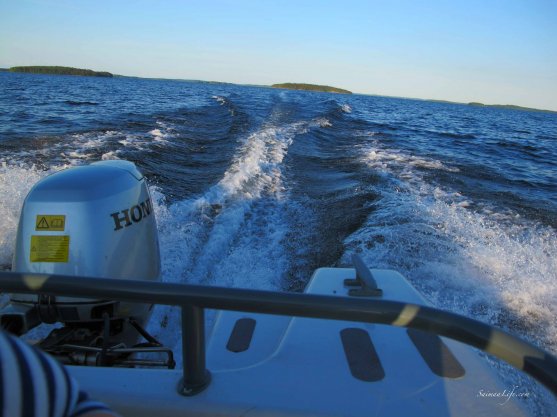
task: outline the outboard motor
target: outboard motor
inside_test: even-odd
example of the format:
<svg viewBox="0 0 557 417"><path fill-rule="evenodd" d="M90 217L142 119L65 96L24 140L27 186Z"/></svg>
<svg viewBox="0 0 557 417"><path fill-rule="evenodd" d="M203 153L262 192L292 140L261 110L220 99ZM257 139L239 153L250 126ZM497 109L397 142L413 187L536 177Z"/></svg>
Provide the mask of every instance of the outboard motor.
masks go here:
<svg viewBox="0 0 557 417"><path fill-rule="evenodd" d="M145 179L133 163L120 160L98 162L87 166L74 167L51 175L38 182L30 191L24 203L20 218L12 270L18 272L71 275L77 280L95 277L154 281L160 279L160 258L155 216ZM118 302L107 300L47 296L30 294L11 294L10 304L0 312L0 321L3 327L16 334L22 334L39 324L61 322L65 324L65 328L54 330L42 343L42 347L55 353L66 352L61 346L83 346L82 361L90 360L90 348L97 348L106 353L111 346L130 347L138 340L138 333L146 336L143 328L152 306L142 304ZM99 360L98 355L93 355L95 362Z"/></svg>

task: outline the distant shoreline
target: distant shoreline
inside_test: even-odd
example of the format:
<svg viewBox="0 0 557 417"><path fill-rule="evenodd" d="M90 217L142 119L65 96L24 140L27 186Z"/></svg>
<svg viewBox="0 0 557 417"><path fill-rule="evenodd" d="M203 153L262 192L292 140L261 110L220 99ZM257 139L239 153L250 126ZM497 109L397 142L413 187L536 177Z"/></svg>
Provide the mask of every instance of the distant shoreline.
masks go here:
<svg viewBox="0 0 557 417"><path fill-rule="evenodd" d="M113 77L113 74L106 72L92 71L94 70L59 66L16 66L8 69L9 72L27 73L36 74L59 75L87 76L100 77L105 77L109 78Z"/></svg>
<svg viewBox="0 0 557 417"><path fill-rule="evenodd" d="M270 86L273 88L282 88L286 89L299 90L314 91L336 93L347 94L351 94L353 92L335 87L323 85L319 85L300 83L281 83L279 84L274 84Z"/></svg>
<svg viewBox="0 0 557 417"><path fill-rule="evenodd" d="M93 76L100 77L137 78L141 79L164 80L200 82L219 84L244 85L227 82L210 81L145 77L127 76L76 68L55 66L19 66L8 68L0 68L0 72L18 72L40 74L71 75ZM467 103L436 99L426 99L406 97L383 96L381 97L388 97L451 104L480 107L494 108L523 111L538 112L557 114L557 111L545 109L541 109L508 104L504 105L498 104L486 104L478 102L471 102ZM273 88L281 88L297 90L331 92L335 93L354 94L350 91L328 86L299 83L281 83L269 86L263 85L246 85L251 86ZM375 94L362 94L372 96Z"/></svg>
<svg viewBox="0 0 557 417"><path fill-rule="evenodd" d="M515 105L508 104L504 105L496 104L485 104L477 102L470 102L466 104L470 106L485 107L489 107L507 109L526 111L531 111L542 112L553 113L557 114L557 111L555 111L543 109L532 108Z"/></svg>

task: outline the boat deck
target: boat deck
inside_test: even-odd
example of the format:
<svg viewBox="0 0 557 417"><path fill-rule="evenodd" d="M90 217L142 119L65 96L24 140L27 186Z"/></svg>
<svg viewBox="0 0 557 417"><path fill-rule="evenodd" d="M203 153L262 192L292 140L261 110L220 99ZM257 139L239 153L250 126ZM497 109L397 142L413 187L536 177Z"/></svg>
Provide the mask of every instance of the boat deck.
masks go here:
<svg viewBox="0 0 557 417"><path fill-rule="evenodd" d="M513 399L481 397L480 392L502 392L507 389L476 351L458 342L419 331L394 326L224 311L220 311L207 340L207 366L213 379L205 390L193 397L184 397L177 392L182 374L179 370L131 369L71 367L71 372L91 395L108 403L123 415L146 416L278 416L409 416L520 416L528 414L521 404ZM344 285L344 279L356 277L354 269L323 268L317 270L307 288L306 293L348 297L349 288ZM383 292L382 299L427 304L411 285L397 272L385 270L373 270L373 274ZM400 325L414 316L410 309L400 316Z"/></svg>

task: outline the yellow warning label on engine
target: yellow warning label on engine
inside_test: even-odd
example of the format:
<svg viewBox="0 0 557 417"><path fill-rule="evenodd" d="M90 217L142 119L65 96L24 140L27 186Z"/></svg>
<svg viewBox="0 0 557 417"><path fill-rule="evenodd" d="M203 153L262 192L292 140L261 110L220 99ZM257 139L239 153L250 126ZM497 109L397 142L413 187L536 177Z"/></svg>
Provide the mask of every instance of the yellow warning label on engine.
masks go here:
<svg viewBox="0 0 557 417"><path fill-rule="evenodd" d="M36 231L65 231L65 215L37 215L36 220Z"/></svg>
<svg viewBox="0 0 557 417"><path fill-rule="evenodd" d="M69 254L69 248L70 236L41 236L31 235L30 260L32 262L68 262Z"/></svg>

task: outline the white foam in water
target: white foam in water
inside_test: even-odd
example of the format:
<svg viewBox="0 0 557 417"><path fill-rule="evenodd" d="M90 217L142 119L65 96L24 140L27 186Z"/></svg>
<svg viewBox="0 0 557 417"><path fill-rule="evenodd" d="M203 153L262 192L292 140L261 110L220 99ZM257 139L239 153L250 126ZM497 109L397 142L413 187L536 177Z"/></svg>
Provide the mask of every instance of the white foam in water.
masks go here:
<svg viewBox="0 0 557 417"><path fill-rule="evenodd" d="M349 238L348 243L360 247L372 265L399 269L425 291L427 296L434 304L521 332L547 349L557 352L557 323L554 319L557 314L557 236L553 229L530 222L520 221L508 213L498 213L495 209L479 211L468 210L470 203L458 193L426 183L416 171L409 168L407 157L374 148L367 151L363 158L372 168L394 176L390 187L384 188L376 211L370 216L365 227ZM438 161L427 160L416 165L452 170ZM419 157L410 161L422 161ZM371 249L364 249L367 244Z"/></svg>
<svg viewBox="0 0 557 417"><path fill-rule="evenodd" d="M196 271L187 278L196 282L207 281L207 269L214 266L213 261L226 260L227 251L231 250L229 239L236 239L236 235L241 226L249 222L254 217L254 207L258 204L268 204L267 210L272 210L274 205L281 203L284 190L282 183L282 161L294 136L305 129L300 123L280 128L271 127L265 128L249 136L239 150L236 157L222 179L203 195L195 199L179 202L169 207L157 209L160 223L161 240L167 249L164 254L169 271L164 275L167 280L181 280L183 271ZM266 286L265 281L256 285ZM265 202L260 201L264 196Z"/></svg>
<svg viewBox="0 0 557 417"><path fill-rule="evenodd" d="M155 143L159 146L169 144L171 139L175 137L175 131L170 124L160 121L156 121L157 128L150 130L147 135L135 133L126 134L124 139L118 140L118 142L123 148L106 153L106 158L103 154L103 159L119 159L122 155L122 151L135 151L150 152L152 151L151 146Z"/></svg>
<svg viewBox="0 0 557 417"><path fill-rule="evenodd" d="M12 164L2 161L0 164L0 267L6 267L11 265L20 213L25 197L33 185L40 179L47 175L51 171L44 171L34 166L28 167L22 165Z"/></svg>
<svg viewBox="0 0 557 417"><path fill-rule="evenodd" d="M332 127L332 124L328 119L324 118L320 118L316 120L317 124L321 127Z"/></svg>
<svg viewBox="0 0 557 417"><path fill-rule="evenodd" d="M167 282L183 282L230 287L277 290L281 288L283 275L288 261L283 243L287 230L287 220L285 216L285 193L282 181L282 162L295 136L306 131L308 123L295 123L281 127L268 126L248 136L238 150L236 156L221 180L197 198L178 202L169 206L165 205L164 197L157 188L151 189L158 224L162 255L163 280ZM173 348L180 359L180 319L177 309L157 305L148 329L165 344Z"/></svg>
<svg viewBox="0 0 557 417"><path fill-rule="evenodd" d="M159 144L164 144L169 143L169 139L171 139L175 137L174 129L170 125L166 123L161 121L157 121L156 123L158 127L150 131L149 134L151 134L154 141L159 142Z"/></svg>
<svg viewBox="0 0 557 417"><path fill-rule="evenodd" d="M91 132L75 134L71 135L69 140L65 140L57 143L54 145L48 144L41 152L57 154L57 153L66 158L68 164L73 165L81 165L85 161L89 160L94 157L92 152L102 147L107 142L112 140L118 136L120 132L112 131L107 131L103 132Z"/></svg>
<svg viewBox="0 0 557 417"><path fill-rule="evenodd" d="M110 151L101 155L101 160L115 160L120 159L118 156L119 152L117 151Z"/></svg>
<svg viewBox="0 0 557 417"><path fill-rule="evenodd" d="M153 137L153 140L157 142L164 143L168 143L167 137L168 139L169 135L162 132L161 131L160 129L155 129L149 132Z"/></svg>
<svg viewBox="0 0 557 417"><path fill-rule="evenodd" d="M341 110L345 113L351 113L352 111L352 109L350 105L346 104L342 104L341 106Z"/></svg>
<svg viewBox="0 0 557 417"><path fill-rule="evenodd" d="M217 100L217 102L218 102L222 105L224 105L226 103L226 99L224 97L218 96L212 96L213 99Z"/></svg>
<svg viewBox="0 0 557 417"><path fill-rule="evenodd" d="M415 167L421 168L443 170L451 172L459 172L458 168L446 166L440 161L425 157L418 157L396 149L383 149L375 147L366 152L364 157L366 162L370 167L383 171L396 174L403 177L412 178L416 175L413 169ZM372 131L370 136L374 136Z"/></svg>
<svg viewBox="0 0 557 417"><path fill-rule="evenodd" d="M152 145L163 146L169 143L175 136L175 132L171 125L157 120L157 128L150 131L146 134L142 133L126 133L117 131L91 132L72 134L60 141L49 140L46 145L9 155L11 160L18 160L25 158L50 155L54 158L61 157L68 166L80 165L89 161L94 161L98 156L95 152L109 144L120 148L109 151L101 155L101 160L120 159L123 152L135 151L144 152L150 152Z"/></svg>
<svg viewBox="0 0 557 417"><path fill-rule="evenodd" d="M58 141L50 141L46 144L32 149L0 156L0 267L5 267L11 264L17 228L20 212L24 199L31 188L37 181L49 174L69 167L88 163L94 156L93 151L99 149L106 143L122 137L122 132L112 131L91 132L72 134L66 140ZM137 137L130 135L124 139L125 145L137 149L142 149L154 140L163 144L171 135L171 127L167 126L161 122L157 122L159 129L155 129L161 134L157 137L157 133L152 133L154 137ZM34 165L27 165L17 161L22 159L40 156L51 155L56 158L61 156L63 162L59 165L52 165L47 168L40 168ZM119 159L120 149L103 154L101 160Z"/></svg>
<svg viewBox="0 0 557 417"><path fill-rule="evenodd" d="M1 159L7 161L15 161L43 159L46 157L51 160L58 160L62 159L62 163L69 166L80 165L86 161L95 158L94 152L121 135L121 133L114 131L105 131L103 132L90 132L74 134L69 135L63 138L48 138L45 140L36 140L33 144L33 148L25 149L7 154L0 154Z"/></svg>
<svg viewBox="0 0 557 417"><path fill-rule="evenodd" d="M555 354L557 350L557 236L553 229L532 222L516 221L516 217L496 210L471 211L467 200L457 192L426 183L414 166L453 171L439 161L411 156L402 152L372 147L361 157L371 168L384 175L388 184L382 188L382 194L376 208L362 228L348 238L345 242L350 251L360 252L367 264L373 267L395 269L407 277L433 305L501 327Z"/></svg>

